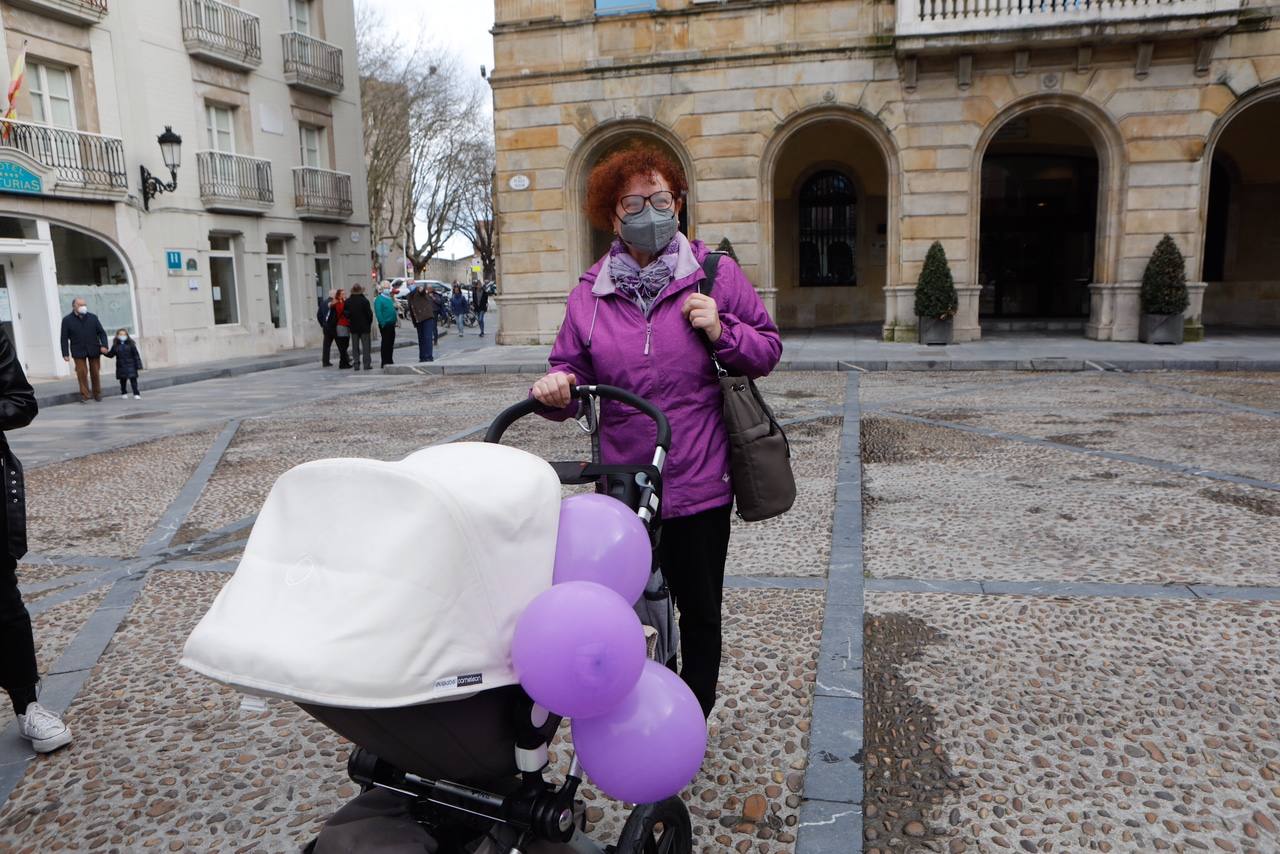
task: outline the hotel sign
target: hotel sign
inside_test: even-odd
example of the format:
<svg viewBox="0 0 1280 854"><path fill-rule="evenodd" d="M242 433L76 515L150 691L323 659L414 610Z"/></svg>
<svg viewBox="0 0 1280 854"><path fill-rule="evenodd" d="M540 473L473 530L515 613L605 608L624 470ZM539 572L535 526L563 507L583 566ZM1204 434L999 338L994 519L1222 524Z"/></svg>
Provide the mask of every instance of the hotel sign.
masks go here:
<svg viewBox="0 0 1280 854"><path fill-rule="evenodd" d="M0 160L0 192L34 195L44 193L43 180L40 175L36 174L20 164L10 161Z"/></svg>

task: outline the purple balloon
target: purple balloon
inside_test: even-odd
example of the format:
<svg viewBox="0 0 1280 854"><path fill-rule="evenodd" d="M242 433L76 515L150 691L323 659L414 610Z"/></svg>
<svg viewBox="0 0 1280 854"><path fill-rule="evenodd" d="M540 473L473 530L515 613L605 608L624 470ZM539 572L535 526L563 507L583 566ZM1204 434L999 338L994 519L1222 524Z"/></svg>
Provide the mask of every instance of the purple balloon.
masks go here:
<svg viewBox="0 0 1280 854"><path fill-rule="evenodd" d="M553 579L554 584L576 581L587 581L606 586L618 593L629 604L635 603L641 596L650 576L652 559L650 539L644 524L634 512L618 499L599 494L572 495L562 501L559 521Z"/></svg>
<svg viewBox="0 0 1280 854"><path fill-rule="evenodd" d="M643 628L632 607L611 589L588 582L572 582L552 587L532 600L517 622L512 641L512 662L521 685L533 700L556 715L575 718L601 714L616 705L637 683L646 659L646 646Z"/></svg>
<svg viewBox="0 0 1280 854"><path fill-rule="evenodd" d="M572 736L577 755L591 782L612 798L633 803L653 803L676 794L692 781L699 771L707 747L707 728L700 705L690 689L676 674L656 662L646 661L640 678L634 689L613 709L596 717L573 719Z"/></svg>

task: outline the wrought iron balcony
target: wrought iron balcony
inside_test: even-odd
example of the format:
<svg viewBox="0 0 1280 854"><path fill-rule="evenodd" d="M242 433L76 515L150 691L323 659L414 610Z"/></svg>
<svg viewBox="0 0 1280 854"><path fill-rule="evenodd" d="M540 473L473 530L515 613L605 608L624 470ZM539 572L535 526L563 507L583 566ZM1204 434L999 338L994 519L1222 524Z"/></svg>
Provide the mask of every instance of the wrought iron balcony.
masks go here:
<svg viewBox="0 0 1280 854"><path fill-rule="evenodd" d="M108 14L108 0L8 0L12 5L29 9L62 20L84 25L91 25L99 22Z"/></svg>
<svg viewBox="0 0 1280 854"><path fill-rule="evenodd" d="M120 138L14 120L0 120L0 158L11 161L6 171L16 175L15 167L21 167L31 174L20 179L21 192L76 198L107 199L122 199L129 193L123 144Z"/></svg>
<svg viewBox="0 0 1280 854"><path fill-rule="evenodd" d="M256 15L218 0L180 0L182 26L184 43L189 54L213 63L241 70L251 70L259 66L262 60L260 26L260 19Z"/></svg>
<svg viewBox="0 0 1280 854"><path fill-rule="evenodd" d="M895 37L900 51L927 52L968 45L1017 44L1029 46L1086 40L1093 44L1113 38L1147 39L1165 36L1197 36L1220 32L1236 22L1243 0L898 0Z"/></svg>
<svg viewBox="0 0 1280 854"><path fill-rule="evenodd" d="M215 151L201 151L196 154L199 185L202 202L208 210L236 213L260 213L269 210L274 205L274 196L271 164L269 160Z"/></svg>
<svg viewBox="0 0 1280 854"><path fill-rule="evenodd" d="M295 209L300 219L344 221L350 218L353 212L351 185L351 175L344 173L311 167L297 167L293 169L295 200Z"/></svg>
<svg viewBox="0 0 1280 854"><path fill-rule="evenodd" d="M284 75L287 84L296 88L323 94L334 95L341 93L344 87L343 58L342 48L324 41L295 31L282 34L284 54Z"/></svg>

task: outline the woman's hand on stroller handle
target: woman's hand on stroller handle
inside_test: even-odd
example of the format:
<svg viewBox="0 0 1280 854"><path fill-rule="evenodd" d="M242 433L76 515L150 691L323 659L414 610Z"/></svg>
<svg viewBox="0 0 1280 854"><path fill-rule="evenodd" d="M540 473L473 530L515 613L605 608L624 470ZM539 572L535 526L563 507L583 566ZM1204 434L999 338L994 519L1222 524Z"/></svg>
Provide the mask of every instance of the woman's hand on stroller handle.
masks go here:
<svg viewBox="0 0 1280 854"><path fill-rule="evenodd" d="M532 388L532 396L545 406L555 409L562 409L568 406L574 399L574 387L576 383L576 378L573 374L559 371L552 371L535 382Z"/></svg>

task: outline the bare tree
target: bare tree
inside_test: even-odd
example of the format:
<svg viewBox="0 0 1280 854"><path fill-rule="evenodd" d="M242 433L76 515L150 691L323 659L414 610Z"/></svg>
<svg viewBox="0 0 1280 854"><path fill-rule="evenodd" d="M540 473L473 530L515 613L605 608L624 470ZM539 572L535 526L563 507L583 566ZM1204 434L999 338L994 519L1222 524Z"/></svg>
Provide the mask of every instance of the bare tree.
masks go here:
<svg viewBox="0 0 1280 854"><path fill-rule="evenodd" d="M369 205L374 242L404 245L417 276L452 236L468 178L469 152L484 135L477 122L483 107L481 87L463 76L456 60L445 51L419 43L407 44L398 31L388 27L367 5L361 4L357 18L357 32Z"/></svg>
<svg viewBox="0 0 1280 854"><path fill-rule="evenodd" d="M482 138L477 140L469 147L466 167L467 185L462 195L454 230L469 239L482 264L484 281L496 280L496 258L498 247L498 235L494 210L495 151L492 139Z"/></svg>

